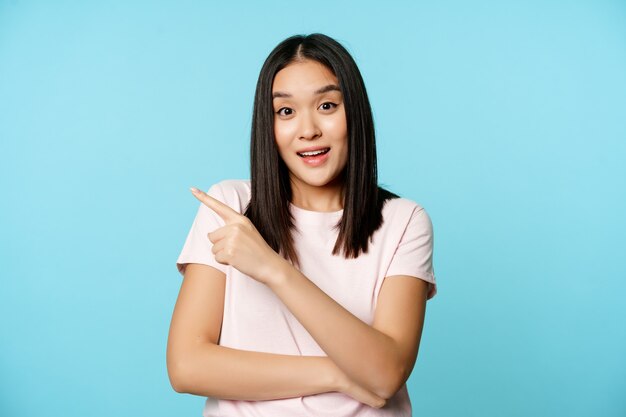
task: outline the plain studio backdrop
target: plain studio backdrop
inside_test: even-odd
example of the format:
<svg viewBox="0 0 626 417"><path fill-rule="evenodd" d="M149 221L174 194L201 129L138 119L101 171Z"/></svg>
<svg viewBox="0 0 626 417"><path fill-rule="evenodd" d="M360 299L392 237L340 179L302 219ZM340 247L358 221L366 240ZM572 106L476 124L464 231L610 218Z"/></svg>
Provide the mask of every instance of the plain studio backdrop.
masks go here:
<svg viewBox="0 0 626 417"><path fill-rule="evenodd" d="M480 1L384 2L342 1L293 2L115 1L101 2L0 0L0 416L200 416L204 398L174 393L168 382L165 360L168 327L181 279L174 265L199 204L187 189L192 185L204 189L225 178L249 178L248 146L254 88L263 60L277 43L291 34L321 32L336 38L353 54L364 76L376 120L380 183L427 208L435 229L435 269L440 293L429 303L418 361L408 383L415 416L563 416L624 417L626 411L626 4L622 1Z"/></svg>

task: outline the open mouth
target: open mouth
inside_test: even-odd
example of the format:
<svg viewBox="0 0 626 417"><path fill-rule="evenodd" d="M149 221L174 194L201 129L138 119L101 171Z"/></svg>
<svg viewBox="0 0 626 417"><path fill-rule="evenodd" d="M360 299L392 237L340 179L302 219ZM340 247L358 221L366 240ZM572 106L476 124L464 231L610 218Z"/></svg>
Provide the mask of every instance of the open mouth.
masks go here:
<svg viewBox="0 0 626 417"><path fill-rule="evenodd" d="M301 152L297 152L298 156L305 158L306 157L313 157L322 155L328 153L330 150L330 148L324 148L317 150L313 151Z"/></svg>

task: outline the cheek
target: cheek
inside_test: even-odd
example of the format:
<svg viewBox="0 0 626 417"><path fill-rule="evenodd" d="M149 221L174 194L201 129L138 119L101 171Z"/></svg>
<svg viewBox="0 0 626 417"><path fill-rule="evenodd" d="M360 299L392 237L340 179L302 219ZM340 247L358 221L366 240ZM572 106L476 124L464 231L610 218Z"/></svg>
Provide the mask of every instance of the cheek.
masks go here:
<svg viewBox="0 0 626 417"><path fill-rule="evenodd" d="M328 118L323 119L324 123L322 127L325 132L332 134L333 141L342 140L347 136L347 124L344 112L338 112L338 113Z"/></svg>
<svg viewBox="0 0 626 417"><path fill-rule="evenodd" d="M348 145L347 126L343 120L339 119L327 124L325 132L329 134L328 139L330 139L329 143L335 148L336 162L341 166L345 165L348 158Z"/></svg>
<svg viewBox="0 0 626 417"><path fill-rule="evenodd" d="M284 149L288 144L287 135L285 131L284 126L275 123L274 126L274 134L275 142L278 148L279 152L279 153L283 154Z"/></svg>

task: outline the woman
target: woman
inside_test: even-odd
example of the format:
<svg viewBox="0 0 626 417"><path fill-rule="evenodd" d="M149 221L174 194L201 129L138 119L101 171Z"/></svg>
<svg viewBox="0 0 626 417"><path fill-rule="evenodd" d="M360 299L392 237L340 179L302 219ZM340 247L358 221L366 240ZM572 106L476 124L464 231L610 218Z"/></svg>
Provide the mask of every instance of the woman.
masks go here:
<svg viewBox="0 0 626 417"><path fill-rule="evenodd" d="M427 300L436 293L432 264L432 224L424 209L377 186L375 138L371 111L364 84L355 62L341 45L327 36L316 34L288 38L272 51L261 70L255 96L251 143L251 181L229 180L213 185L207 193L192 188L193 195L202 202L176 265L184 278L171 323L167 353L168 374L175 391L208 396L203 416L411 416L411 406L405 384L415 364Z"/></svg>

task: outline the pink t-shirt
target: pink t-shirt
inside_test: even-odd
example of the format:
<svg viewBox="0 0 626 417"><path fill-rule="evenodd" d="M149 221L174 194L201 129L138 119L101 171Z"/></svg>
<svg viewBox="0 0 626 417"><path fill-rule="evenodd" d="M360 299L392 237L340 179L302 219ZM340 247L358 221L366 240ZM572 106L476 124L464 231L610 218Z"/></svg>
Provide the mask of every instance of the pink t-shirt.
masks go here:
<svg viewBox="0 0 626 417"><path fill-rule="evenodd" d="M367 253L355 259L345 259L331 254L338 233L334 227L343 212L314 212L290 205L295 225L294 242L299 259L301 272L332 298L365 323L372 325L378 294L386 276L409 275L431 283L428 298L432 298L437 292L432 262L433 244L432 224L426 211L414 202L403 198L387 200L383 208L384 223L374 234ZM183 275L186 263L197 263L212 266L226 274L226 283L223 320L219 344L237 349L289 355L326 356L323 350L273 292L269 288L232 267L220 264L215 261L207 234L223 226L224 222L216 213L201 204L177 262L178 271ZM405 384L381 409L372 408L341 393L333 392L295 398L266 401L238 401L207 398L203 413L203 417L307 417L311 416L324 417L411 417L411 404ZM240 213L244 211L250 199L250 182L246 180L227 180L212 186L208 193Z"/></svg>

